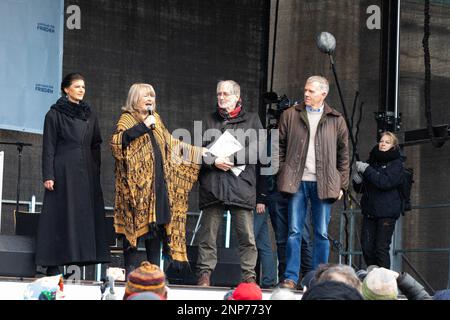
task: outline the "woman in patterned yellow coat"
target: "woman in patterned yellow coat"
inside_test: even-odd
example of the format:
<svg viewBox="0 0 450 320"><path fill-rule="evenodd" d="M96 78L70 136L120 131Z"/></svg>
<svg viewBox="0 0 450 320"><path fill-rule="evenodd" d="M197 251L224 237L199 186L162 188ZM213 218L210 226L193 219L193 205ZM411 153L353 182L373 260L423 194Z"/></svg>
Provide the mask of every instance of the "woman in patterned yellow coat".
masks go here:
<svg viewBox="0 0 450 320"><path fill-rule="evenodd" d="M155 92L152 86L148 84L133 84L129 91L127 100L111 141L112 152L115 159L115 199L114 222L116 233L124 235L124 257L127 274L139 266L142 261L137 254L137 247L138 241L144 241L146 249L147 258L151 263L159 265L161 241L163 245L163 252L171 263L188 263L186 248L185 230L186 222L186 213L188 209L188 194L198 177L203 152L208 150L189 145L174 138L167 130L155 109Z"/></svg>

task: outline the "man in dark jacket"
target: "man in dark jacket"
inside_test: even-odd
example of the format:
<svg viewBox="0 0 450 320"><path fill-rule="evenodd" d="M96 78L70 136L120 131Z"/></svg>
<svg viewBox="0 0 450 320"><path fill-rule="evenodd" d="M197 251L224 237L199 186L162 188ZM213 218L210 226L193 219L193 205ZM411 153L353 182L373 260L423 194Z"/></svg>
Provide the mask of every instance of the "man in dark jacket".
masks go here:
<svg viewBox="0 0 450 320"><path fill-rule="evenodd" d="M328 80L319 76L312 76L306 82L304 96L304 103L295 105L282 114L279 125L280 143L280 168L277 181L279 191L290 195L288 209L288 224L289 232L286 249L286 258L287 262L284 281L281 286L292 289L298 284L301 253L300 246L308 208L308 200L311 204L314 239L313 244L313 269L321 263L327 263L329 254L328 225L330 220L331 206L334 201L341 198L348 186L349 165L348 132L345 121L341 114L324 102L329 90Z"/></svg>
<svg viewBox="0 0 450 320"><path fill-rule="evenodd" d="M233 227L236 230L239 242L239 249L242 278L242 282L255 282L255 268L257 257L257 252L253 227L253 211L256 205L256 166L258 159L258 133L263 128L258 115L243 110L240 95L240 87L234 80L220 81L217 86L217 110L209 115L203 120L204 138L203 145L211 148L219 136L227 131L239 141L243 148L236 153L229 155L209 155L202 167L199 178L200 186L200 207L203 211L199 235L198 257L197 261L198 285L203 286L210 286L210 276L217 263L217 249L216 244L217 234L225 211L231 210ZM227 147L221 146L222 151Z"/></svg>

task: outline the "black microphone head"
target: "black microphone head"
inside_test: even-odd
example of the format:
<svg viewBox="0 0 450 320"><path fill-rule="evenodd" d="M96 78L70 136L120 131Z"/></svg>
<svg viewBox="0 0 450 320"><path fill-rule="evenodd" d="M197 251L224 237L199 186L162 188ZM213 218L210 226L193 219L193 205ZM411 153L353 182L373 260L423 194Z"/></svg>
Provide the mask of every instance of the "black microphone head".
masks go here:
<svg viewBox="0 0 450 320"><path fill-rule="evenodd" d="M321 52L329 54L333 53L336 47L336 41L335 37L331 34L327 32L322 32L317 35L316 39L316 43L318 47Z"/></svg>
<svg viewBox="0 0 450 320"><path fill-rule="evenodd" d="M147 110L150 114L151 113L154 111L154 107L152 103L151 105L147 105Z"/></svg>

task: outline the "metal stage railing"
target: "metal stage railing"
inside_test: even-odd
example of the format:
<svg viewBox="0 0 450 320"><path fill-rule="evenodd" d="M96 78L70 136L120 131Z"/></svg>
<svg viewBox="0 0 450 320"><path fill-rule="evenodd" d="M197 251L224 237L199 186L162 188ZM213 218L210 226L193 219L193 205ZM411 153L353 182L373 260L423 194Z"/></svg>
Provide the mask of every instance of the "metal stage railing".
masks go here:
<svg viewBox="0 0 450 320"><path fill-rule="evenodd" d="M447 289L450 289L450 231L449 234L449 246L442 248L402 248L402 224L403 216L397 222L391 248L391 252L392 270L401 271L403 261L407 264L430 292L434 292L433 288L413 265L407 257L405 253L448 253L448 273ZM338 258L339 263L344 263L353 266L354 256L362 256L362 252L355 249L355 239L356 233L355 224L356 214L361 214L361 209L352 209L342 210L340 215L339 238L339 246L334 245L337 248L339 257ZM224 214L226 221L226 234L225 247L229 247L231 228L231 215L227 210ZM34 195L30 201L20 201L19 204L28 206L28 212L36 212L36 206L42 206L42 202L36 202ZM412 206L413 210L427 209L450 208L450 204L437 204L435 205L416 205ZM342 245L345 241L345 214L349 223L348 246L348 250ZM201 212L189 212L188 214L199 216L191 243L192 244L201 219ZM101 266L96 265L96 280L100 280ZM7 200L3 199L2 204L12 205L16 204L16 200ZM105 207L106 212L112 212L114 207Z"/></svg>
<svg viewBox="0 0 450 320"><path fill-rule="evenodd" d="M229 210L224 212L225 226L225 248L229 248L231 239L231 215ZM27 211L31 213L35 213L40 211L36 211L36 207L42 207L42 202L36 202L36 197L33 195L30 201L20 201L17 203L21 206L26 206L28 207ZM189 242L192 246L197 232L200 226L201 221L202 211L198 212L186 212L190 216L198 216L198 217L191 241ZM95 267L95 280L100 282L102 270L102 265L98 263ZM86 280L86 267L82 267L79 271L77 268L79 275L82 280ZM1 204L10 205L16 205L17 201L13 200L2 199ZM114 209L115 208L111 207L105 206L106 215L112 216ZM117 240L116 245L111 247L111 250L117 250ZM65 266L63 271L66 273L69 267ZM161 259L161 268L163 268L163 259ZM139 251L146 250L143 248L138 248ZM0 217L0 227L1 225L1 215Z"/></svg>
<svg viewBox="0 0 450 320"><path fill-rule="evenodd" d="M426 280L422 274L418 271L407 257L405 253L448 253L447 289L450 289L450 230L448 233L449 239L449 243L448 247L440 248L422 247L424 248L402 248L402 225L404 217L402 215L397 221L397 222L391 246L391 269L398 271L402 271L402 262L404 262L412 269L415 274L421 281L431 294L435 291L432 287ZM356 223L356 214L360 214L362 210L350 208L346 210L342 210L340 216L339 239L340 245L338 249L339 259L339 263L345 263L353 267L354 257L357 256L362 256L362 251L355 249L355 239L356 233L355 229ZM433 205L413 205L411 210L446 208L450 208L450 204L437 204ZM342 245L346 239L345 224L346 219L348 220L349 228L347 239L348 243L348 247L347 249Z"/></svg>

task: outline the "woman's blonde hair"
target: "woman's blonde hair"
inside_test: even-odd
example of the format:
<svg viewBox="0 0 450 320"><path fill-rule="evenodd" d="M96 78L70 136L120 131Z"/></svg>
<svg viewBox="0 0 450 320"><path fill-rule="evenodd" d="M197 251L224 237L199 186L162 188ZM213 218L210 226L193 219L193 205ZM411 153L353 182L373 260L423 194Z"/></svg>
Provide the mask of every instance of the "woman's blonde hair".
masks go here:
<svg viewBox="0 0 450 320"><path fill-rule="evenodd" d="M135 83L130 87L125 105L122 108L123 111L127 111L132 113L136 112L135 106L136 107L140 98L148 94L153 97L155 97L156 96L154 88L149 84L141 83ZM155 100L154 108L156 108L156 102Z"/></svg>
<svg viewBox="0 0 450 320"><path fill-rule="evenodd" d="M392 141L392 144L394 148L398 148L399 146L399 142L397 136L393 133L389 131L386 131L382 133L381 132L380 139L384 136L389 136Z"/></svg>

